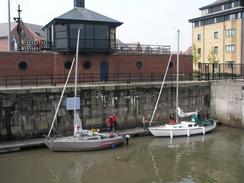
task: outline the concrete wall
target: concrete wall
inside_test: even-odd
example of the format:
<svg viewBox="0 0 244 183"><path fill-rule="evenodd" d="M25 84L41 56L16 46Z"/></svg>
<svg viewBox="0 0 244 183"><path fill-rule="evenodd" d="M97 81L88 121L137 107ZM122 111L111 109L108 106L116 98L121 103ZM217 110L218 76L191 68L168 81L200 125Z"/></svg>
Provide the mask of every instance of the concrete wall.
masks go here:
<svg viewBox="0 0 244 183"><path fill-rule="evenodd" d="M244 128L244 83L240 81L235 82L231 81L215 81L211 82L211 99L210 106L211 116L215 118L224 124L229 126L238 127Z"/></svg>
<svg viewBox="0 0 244 183"><path fill-rule="evenodd" d="M81 98L81 108L79 111L83 125L87 128L97 127L100 128L106 128L105 122L107 117L112 113L116 113L119 118L119 128L123 129L142 125L142 115L147 115L149 119L153 111L160 87L162 83L142 83L124 84L116 85L112 84L102 85L83 85L78 87L78 93ZM29 138L40 137L48 133L48 131L63 87L51 87L47 88L31 88L9 89L0 89L0 141ZM207 111L210 104L210 84L207 82L183 82L179 84L180 100L180 105L184 111L192 111L199 107L205 111ZM163 91L155 117L155 121L162 123L167 120L169 112L175 109L175 83L167 83ZM57 122L55 125L59 132L72 133L72 112L65 110L65 97L73 95L73 88L66 88L65 96L58 114Z"/></svg>

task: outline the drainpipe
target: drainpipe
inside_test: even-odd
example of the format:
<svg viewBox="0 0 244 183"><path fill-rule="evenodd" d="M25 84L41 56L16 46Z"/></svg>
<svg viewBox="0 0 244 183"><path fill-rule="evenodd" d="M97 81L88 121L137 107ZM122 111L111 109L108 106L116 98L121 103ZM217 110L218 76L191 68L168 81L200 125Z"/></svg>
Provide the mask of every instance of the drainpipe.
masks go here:
<svg viewBox="0 0 244 183"><path fill-rule="evenodd" d="M241 48L239 49L241 49L240 54L240 64L241 66L240 71L241 77L243 73L242 63L243 65L243 52L242 54L243 50L243 18L241 18L241 32L240 41L241 43L240 44Z"/></svg>

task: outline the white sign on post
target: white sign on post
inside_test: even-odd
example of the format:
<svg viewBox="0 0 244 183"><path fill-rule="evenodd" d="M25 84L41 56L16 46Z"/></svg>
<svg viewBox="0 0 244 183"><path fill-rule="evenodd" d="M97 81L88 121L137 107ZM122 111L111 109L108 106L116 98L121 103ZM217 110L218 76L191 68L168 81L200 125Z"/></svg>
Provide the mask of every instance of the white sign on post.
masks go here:
<svg viewBox="0 0 244 183"><path fill-rule="evenodd" d="M75 110L76 108L76 110L80 109L80 97L76 97L76 99L75 101L75 97L67 97L66 100L66 110ZM75 106L75 102L76 100L76 104Z"/></svg>

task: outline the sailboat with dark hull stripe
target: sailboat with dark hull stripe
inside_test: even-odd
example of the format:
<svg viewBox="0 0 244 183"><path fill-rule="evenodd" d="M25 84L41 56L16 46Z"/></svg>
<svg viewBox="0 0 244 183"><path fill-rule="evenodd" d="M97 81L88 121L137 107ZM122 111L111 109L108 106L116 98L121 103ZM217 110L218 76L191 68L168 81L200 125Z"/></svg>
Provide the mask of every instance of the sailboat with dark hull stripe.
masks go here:
<svg viewBox="0 0 244 183"><path fill-rule="evenodd" d="M45 141L45 143L49 148L50 150L55 151L85 151L98 150L115 147L124 143L125 139L124 137L119 135L116 133L101 133L90 130L83 129L82 126L81 121L80 119L77 111L78 105L76 101L78 100L77 93L77 75L78 59L79 47L80 27L78 31L77 42L76 55L72 62L72 64L64 86L55 114L47 137ZM55 122L57 117L58 111L63 98L64 92L71 74L72 69L75 64L75 84L74 89L75 87L74 98L74 108L73 106L74 112L74 117L73 121L74 125L74 131L73 136L63 137L50 137Z"/></svg>

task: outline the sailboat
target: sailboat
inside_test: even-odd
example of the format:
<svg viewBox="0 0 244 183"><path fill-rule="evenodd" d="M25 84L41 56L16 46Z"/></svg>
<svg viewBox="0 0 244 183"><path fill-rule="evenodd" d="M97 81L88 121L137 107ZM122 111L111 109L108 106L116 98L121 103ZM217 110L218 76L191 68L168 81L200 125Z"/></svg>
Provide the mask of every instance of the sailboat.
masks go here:
<svg viewBox="0 0 244 183"><path fill-rule="evenodd" d="M160 137L168 137L172 138L176 136L183 136L200 135L205 134L212 131L216 128L216 121L212 119L201 119L200 115L199 115L198 111L195 112L185 113L180 109L178 100L179 86L178 87L179 79L179 38L180 32L178 29L178 42L177 63L177 72L176 77L177 75L176 84L176 124L168 124L156 126L151 126L157 107L162 91L165 81L166 77L169 67L172 56L172 53L170 56L169 60L163 80L159 94L153 113L149 124L150 125L149 130L153 136ZM192 117L190 121L180 121L178 124L179 118L186 117L188 116Z"/></svg>
<svg viewBox="0 0 244 183"><path fill-rule="evenodd" d="M49 149L53 151L84 151L97 150L115 147L124 143L125 139L124 137L119 135L116 133L100 133L95 131L83 129L79 115L77 110L79 105L77 101L80 99L77 96L77 82L78 60L79 46L80 28L78 29L77 44L76 51L76 55L73 60L63 90L59 101L57 107L50 129L45 142ZM74 95L72 104L74 105L73 107L74 113L73 111L74 116L73 121L74 127L74 131L72 136L62 137L50 137L55 122L57 117L58 111L63 98L65 89L67 85L75 62L75 78Z"/></svg>

